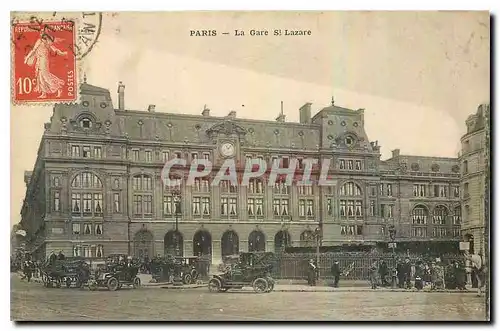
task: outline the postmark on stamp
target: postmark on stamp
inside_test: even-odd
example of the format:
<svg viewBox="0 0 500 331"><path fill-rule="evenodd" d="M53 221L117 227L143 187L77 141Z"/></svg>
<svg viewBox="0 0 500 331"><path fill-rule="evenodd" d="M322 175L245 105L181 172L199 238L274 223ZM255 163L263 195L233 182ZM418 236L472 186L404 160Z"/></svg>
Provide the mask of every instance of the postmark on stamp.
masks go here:
<svg viewBox="0 0 500 331"><path fill-rule="evenodd" d="M24 23L14 24L12 28L13 48L13 97L16 102L74 101L76 97L76 56L70 50L75 41L75 30L72 22L46 22L42 24Z"/></svg>
<svg viewBox="0 0 500 331"><path fill-rule="evenodd" d="M16 13L12 19L12 29L11 33L12 43L12 99L15 104L47 103L65 101L73 101L77 99L79 70L77 62L88 55L97 42L101 30L102 14L93 12L73 13L66 13L54 12L52 13Z"/></svg>

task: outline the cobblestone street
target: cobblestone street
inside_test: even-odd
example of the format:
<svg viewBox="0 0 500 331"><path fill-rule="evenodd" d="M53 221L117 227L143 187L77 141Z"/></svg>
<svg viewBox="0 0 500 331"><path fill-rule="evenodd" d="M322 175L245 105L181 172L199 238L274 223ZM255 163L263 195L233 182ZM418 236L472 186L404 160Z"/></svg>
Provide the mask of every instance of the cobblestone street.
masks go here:
<svg viewBox="0 0 500 331"><path fill-rule="evenodd" d="M473 293L425 293L403 292L339 292L335 293L319 292L275 292L267 294L257 294L252 291L238 291L223 293L209 293L206 288L179 290L170 290L158 288L124 289L114 292L103 290L94 292L72 288L48 289L41 284L23 282L16 276L11 276L11 319L18 321L31 321L35 320L56 321L67 320L96 321L138 320L148 321L153 320L233 321L310 320L320 321L389 320L419 321L423 320L472 321L485 320L484 305L484 297L479 298Z"/></svg>

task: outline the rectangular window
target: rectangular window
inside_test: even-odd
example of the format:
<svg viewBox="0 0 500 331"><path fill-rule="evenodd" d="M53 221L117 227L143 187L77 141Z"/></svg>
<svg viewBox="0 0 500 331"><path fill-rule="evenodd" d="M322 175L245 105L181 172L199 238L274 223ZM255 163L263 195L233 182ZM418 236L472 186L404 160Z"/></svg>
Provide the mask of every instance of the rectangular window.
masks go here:
<svg viewBox="0 0 500 331"><path fill-rule="evenodd" d="M232 217L233 216L237 215L237 199L235 198L230 198L229 201L229 213Z"/></svg>
<svg viewBox="0 0 500 331"><path fill-rule="evenodd" d="M384 196L384 185L385 184L381 183L379 185L379 192L380 196Z"/></svg>
<svg viewBox="0 0 500 331"><path fill-rule="evenodd" d="M72 230L73 234L78 235L80 234L81 228L81 224L77 223L73 223L72 226Z"/></svg>
<svg viewBox="0 0 500 331"><path fill-rule="evenodd" d="M152 189L152 178L147 176L146 176L142 178L143 180L142 190L149 191Z"/></svg>
<svg viewBox="0 0 500 331"><path fill-rule="evenodd" d="M289 194L289 188L286 183L285 181L276 181L275 183L273 192L276 194Z"/></svg>
<svg viewBox="0 0 500 331"><path fill-rule="evenodd" d="M120 193L114 193L113 196L113 200L114 212L116 213L120 212Z"/></svg>
<svg viewBox="0 0 500 331"><path fill-rule="evenodd" d="M103 211L102 210L103 195L100 193L94 193L93 196L93 205L94 215L102 215Z"/></svg>
<svg viewBox="0 0 500 331"><path fill-rule="evenodd" d="M341 200L340 203L340 216L342 217L346 217L347 213L346 215L346 202L345 200Z"/></svg>
<svg viewBox="0 0 500 331"><path fill-rule="evenodd" d="M80 146L76 145L73 145L71 148L71 153L73 157L80 157Z"/></svg>
<svg viewBox="0 0 500 331"><path fill-rule="evenodd" d="M132 151L133 155L133 161L139 161L139 150L134 150Z"/></svg>
<svg viewBox="0 0 500 331"><path fill-rule="evenodd" d="M103 229L102 224L96 224L95 227L95 234L98 235L102 235L103 233Z"/></svg>
<svg viewBox="0 0 500 331"><path fill-rule="evenodd" d="M206 160L210 160L210 153L206 152L203 153L203 158Z"/></svg>
<svg viewBox="0 0 500 331"><path fill-rule="evenodd" d="M82 156L85 158L90 158L91 156L91 147L89 146L83 146L82 149Z"/></svg>
<svg viewBox="0 0 500 331"><path fill-rule="evenodd" d="M191 152L191 160L197 160L198 158L198 154L197 152L193 152L192 154Z"/></svg>
<svg viewBox="0 0 500 331"><path fill-rule="evenodd" d="M465 182L463 190L464 195L464 199L465 198L469 196L469 185L470 184L466 183Z"/></svg>
<svg viewBox="0 0 500 331"><path fill-rule="evenodd" d="M229 206L228 199L229 198L221 198L220 202L221 206L221 215L228 215Z"/></svg>
<svg viewBox="0 0 500 331"><path fill-rule="evenodd" d="M83 196L83 215L86 216L90 216L92 213L92 194L90 193L84 193Z"/></svg>
<svg viewBox="0 0 500 331"><path fill-rule="evenodd" d="M289 166L289 158L287 157L282 157L282 168L288 168Z"/></svg>
<svg viewBox="0 0 500 331"><path fill-rule="evenodd" d="M361 162L360 160L356 160L355 163L355 169L358 170L362 170L361 166Z"/></svg>
<svg viewBox="0 0 500 331"><path fill-rule="evenodd" d="M339 165L339 169L344 170L345 168L345 160L340 160Z"/></svg>
<svg viewBox="0 0 500 331"><path fill-rule="evenodd" d="M134 216L141 216L142 214L142 196L140 195L134 195L133 200L133 212Z"/></svg>
<svg viewBox="0 0 500 331"><path fill-rule="evenodd" d="M80 214L81 212L81 194L79 193L73 193L72 196L72 200L71 204L72 208L72 213L75 214Z"/></svg>
<svg viewBox="0 0 500 331"><path fill-rule="evenodd" d="M247 211L249 216L254 216L255 214L255 200L254 198L251 198L247 199Z"/></svg>
<svg viewBox="0 0 500 331"><path fill-rule="evenodd" d="M392 184L387 184L387 196L391 197L392 195Z"/></svg>
<svg viewBox="0 0 500 331"><path fill-rule="evenodd" d="M354 164L353 160L348 160L347 165L348 170L354 170Z"/></svg>
<svg viewBox="0 0 500 331"><path fill-rule="evenodd" d="M382 204L380 206L380 215L383 219L385 216L385 206L386 205Z"/></svg>
<svg viewBox="0 0 500 331"><path fill-rule="evenodd" d="M287 199L274 199L273 202L273 212L275 216L288 216L289 214L289 200Z"/></svg>
<svg viewBox="0 0 500 331"><path fill-rule="evenodd" d="M387 208L388 206L387 211L387 217L389 218L393 218L393 215L394 205L388 205Z"/></svg>
<svg viewBox="0 0 500 331"><path fill-rule="evenodd" d="M152 214L152 196L150 195L145 195L143 196L144 206L144 215L147 216L151 216Z"/></svg>
<svg viewBox="0 0 500 331"><path fill-rule="evenodd" d="M208 197L202 197L202 213L205 217L206 216L210 215L210 198Z"/></svg>
<svg viewBox="0 0 500 331"><path fill-rule="evenodd" d="M454 186L453 190L454 194L454 198L459 198L460 196L460 191L459 186Z"/></svg>
<svg viewBox="0 0 500 331"><path fill-rule="evenodd" d="M256 198L255 201L255 207L256 215L259 216L263 216L263 199L261 198Z"/></svg>
<svg viewBox="0 0 500 331"><path fill-rule="evenodd" d="M434 185L434 197L439 197L439 185Z"/></svg>
<svg viewBox="0 0 500 331"><path fill-rule="evenodd" d="M95 146L94 149L94 158L100 158L98 159L102 158L102 150L100 146Z"/></svg>
<svg viewBox="0 0 500 331"><path fill-rule="evenodd" d="M343 235L347 235L347 227L346 225L342 225L341 228L340 232L342 236Z"/></svg>
<svg viewBox="0 0 500 331"><path fill-rule="evenodd" d="M377 186L373 185L371 187L370 185L370 190L371 196L376 196L376 187Z"/></svg>
<svg viewBox="0 0 500 331"><path fill-rule="evenodd" d="M361 217L363 216L362 203L361 201L355 201L355 212L357 217Z"/></svg>
<svg viewBox="0 0 500 331"><path fill-rule="evenodd" d="M447 186L443 185L441 185L439 191L439 197L447 197L448 194L447 193L448 189L447 191Z"/></svg>
<svg viewBox="0 0 500 331"><path fill-rule="evenodd" d="M354 201L347 201L347 216L349 217L353 217L354 215Z"/></svg>
<svg viewBox="0 0 500 331"><path fill-rule="evenodd" d="M375 206L375 202L376 201L372 200L370 202L370 216L375 216L376 211Z"/></svg>
<svg viewBox="0 0 500 331"><path fill-rule="evenodd" d="M152 162L152 151L145 151L145 158L146 162Z"/></svg>
<svg viewBox="0 0 500 331"><path fill-rule="evenodd" d="M193 197L192 208L193 215L201 215L201 197Z"/></svg>
<svg viewBox="0 0 500 331"><path fill-rule="evenodd" d="M414 184L413 189L413 195L416 197L425 197L426 195L426 191L425 184Z"/></svg>
<svg viewBox="0 0 500 331"><path fill-rule="evenodd" d="M163 199L163 212L164 216L170 216L172 215L173 205L172 197L170 196L164 196Z"/></svg>
<svg viewBox="0 0 500 331"><path fill-rule="evenodd" d="M328 198L327 201L327 215L329 216L333 216L333 200L332 198Z"/></svg>
<svg viewBox="0 0 500 331"><path fill-rule="evenodd" d="M54 192L53 206L53 210L57 212L60 211L60 192Z"/></svg>
<svg viewBox="0 0 500 331"><path fill-rule="evenodd" d="M301 217L305 217L306 215L306 201L304 200L299 200L299 216Z"/></svg>
<svg viewBox="0 0 500 331"><path fill-rule="evenodd" d="M356 235L363 235L363 226L359 225L356 225Z"/></svg>
<svg viewBox="0 0 500 331"><path fill-rule="evenodd" d="M297 162L298 166L299 169L303 169L304 167L303 159L301 158L297 158Z"/></svg>
<svg viewBox="0 0 500 331"><path fill-rule="evenodd" d="M169 152L167 151L163 151L162 154L162 161L165 162L169 160Z"/></svg>
<svg viewBox="0 0 500 331"><path fill-rule="evenodd" d="M91 235L92 233L92 228L90 223L85 223L84 226L84 230L83 234L86 235Z"/></svg>

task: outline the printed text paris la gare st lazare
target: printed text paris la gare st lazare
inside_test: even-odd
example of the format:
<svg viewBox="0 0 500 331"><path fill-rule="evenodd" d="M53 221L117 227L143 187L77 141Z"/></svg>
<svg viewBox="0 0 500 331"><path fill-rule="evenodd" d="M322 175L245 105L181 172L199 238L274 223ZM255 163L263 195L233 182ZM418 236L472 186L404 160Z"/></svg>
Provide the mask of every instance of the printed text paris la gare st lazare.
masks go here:
<svg viewBox="0 0 500 331"><path fill-rule="evenodd" d="M276 29L272 30L262 29L252 29L246 30L240 29L236 29L232 31L220 31L213 29L200 29L196 30L189 30L189 35L192 37L213 37L221 35L230 35L238 37L247 36L298 36L308 36L312 35L311 30L291 29Z"/></svg>

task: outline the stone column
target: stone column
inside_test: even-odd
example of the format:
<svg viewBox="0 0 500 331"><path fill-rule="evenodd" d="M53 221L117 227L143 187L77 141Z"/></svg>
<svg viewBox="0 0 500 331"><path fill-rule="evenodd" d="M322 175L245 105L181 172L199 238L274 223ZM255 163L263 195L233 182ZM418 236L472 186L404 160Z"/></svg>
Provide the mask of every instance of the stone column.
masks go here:
<svg viewBox="0 0 500 331"><path fill-rule="evenodd" d="M218 264L222 263L221 240L213 240L212 238L212 264L218 265Z"/></svg>

